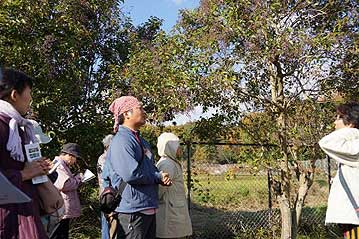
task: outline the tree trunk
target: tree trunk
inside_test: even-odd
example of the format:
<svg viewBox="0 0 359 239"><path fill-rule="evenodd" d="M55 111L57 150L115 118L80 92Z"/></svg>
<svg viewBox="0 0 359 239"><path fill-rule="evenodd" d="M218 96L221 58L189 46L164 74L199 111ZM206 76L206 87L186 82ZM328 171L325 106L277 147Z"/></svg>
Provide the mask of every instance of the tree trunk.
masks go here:
<svg viewBox="0 0 359 239"><path fill-rule="evenodd" d="M296 219L296 211L291 209L290 207L289 200L283 195L277 198L279 204L281 215L281 239L295 239L296 237L297 228Z"/></svg>
<svg viewBox="0 0 359 239"><path fill-rule="evenodd" d="M296 215L296 221L297 225L299 225L302 211L302 207L303 209L305 199L310 188L313 183L314 175L313 173L306 173L302 172L299 177L299 187L298 191L295 205Z"/></svg>
<svg viewBox="0 0 359 239"><path fill-rule="evenodd" d="M280 182L281 189L276 193L280 208L282 223L281 239L295 239L297 230L296 217L296 210L292 210L291 199L291 173L289 167L289 158L287 132L287 115L284 91L284 78L279 60L279 55L274 57L273 62L268 66L271 73L270 79L271 85L271 99L273 104L272 109L273 113L277 115L276 121L278 128L278 137L282 156L280 164L281 175Z"/></svg>

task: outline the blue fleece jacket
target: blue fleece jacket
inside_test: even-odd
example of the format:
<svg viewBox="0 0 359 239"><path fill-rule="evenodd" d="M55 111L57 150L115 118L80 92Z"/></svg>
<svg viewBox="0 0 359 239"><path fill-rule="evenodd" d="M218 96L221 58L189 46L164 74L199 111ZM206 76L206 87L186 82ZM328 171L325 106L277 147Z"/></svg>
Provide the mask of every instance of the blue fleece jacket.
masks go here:
<svg viewBox="0 0 359 239"><path fill-rule="evenodd" d="M161 181L161 175L154 164L153 153L145 153L150 151L150 145L140 136L142 147L136 139L134 132L128 128L123 126L120 126L118 131L112 140L106 159L102 176L104 180L104 187L108 186L108 179L110 179L113 187L118 187L122 179L127 183L127 184L122 194L122 199L116 210L117 212L126 213L132 213L152 208L158 208L158 185ZM143 146L145 150L141 150Z"/></svg>

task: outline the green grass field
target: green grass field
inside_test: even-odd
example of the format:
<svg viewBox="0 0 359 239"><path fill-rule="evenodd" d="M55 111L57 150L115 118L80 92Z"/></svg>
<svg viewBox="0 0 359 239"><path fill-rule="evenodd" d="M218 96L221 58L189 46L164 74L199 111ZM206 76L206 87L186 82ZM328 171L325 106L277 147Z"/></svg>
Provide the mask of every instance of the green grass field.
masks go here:
<svg viewBox="0 0 359 239"><path fill-rule="evenodd" d="M259 175L255 176L251 175L224 175L216 176L203 174L192 175L191 202L192 202L191 213L193 228L195 235L193 238L224 238L228 239L233 238L275 238L280 230L279 218L279 212L273 195L273 211L268 210L268 188L266 175ZM306 202L306 207L303 212L303 228L299 239L316 238L333 238L323 233L324 229L320 231L314 231L311 227L315 221L315 225L322 225L325 208L328 192L328 186L325 176L318 176L314 184L310 190ZM100 238L100 229L97 184L94 182L81 189L81 200L83 207L81 217L73 222L71 232L71 238L88 239L95 239Z"/></svg>
<svg viewBox="0 0 359 239"><path fill-rule="evenodd" d="M228 179L224 176L211 176L201 175L193 177L193 186L191 190L192 200L194 203L208 207L213 207L226 210L240 210L244 209L249 210L260 210L268 208L268 197L267 180L266 176L237 176L236 178Z"/></svg>
<svg viewBox="0 0 359 239"><path fill-rule="evenodd" d="M193 203L209 207L213 207L225 210L246 210L250 211L268 209L269 205L268 200L268 187L267 176L260 175L256 176L250 175L239 175L229 178L224 175L215 176L211 175L198 175L192 177L193 181L193 186L191 190L191 199ZM315 207L320 207L326 204L328 193L328 185L323 176L318 176L313 185L309 191L306 201L306 206ZM277 207L277 204L272 193L272 203L273 207Z"/></svg>

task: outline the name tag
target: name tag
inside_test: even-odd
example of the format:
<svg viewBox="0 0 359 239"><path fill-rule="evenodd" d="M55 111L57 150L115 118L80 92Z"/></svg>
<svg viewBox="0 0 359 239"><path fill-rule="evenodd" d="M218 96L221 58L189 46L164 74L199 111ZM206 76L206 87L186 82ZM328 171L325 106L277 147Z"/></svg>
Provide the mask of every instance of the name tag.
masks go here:
<svg viewBox="0 0 359 239"><path fill-rule="evenodd" d="M150 150L146 148L144 150L146 157L148 157L150 160L152 158L152 154Z"/></svg>

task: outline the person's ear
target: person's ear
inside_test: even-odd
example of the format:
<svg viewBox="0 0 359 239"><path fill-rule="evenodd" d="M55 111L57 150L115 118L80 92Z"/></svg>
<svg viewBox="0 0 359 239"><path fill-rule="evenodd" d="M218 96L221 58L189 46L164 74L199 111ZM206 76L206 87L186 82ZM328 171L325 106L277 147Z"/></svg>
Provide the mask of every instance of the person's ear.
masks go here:
<svg viewBox="0 0 359 239"><path fill-rule="evenodd" d="M130 111L128 111L124 113L124 117L128 120L132 115L132 112Z"/></svg>
<svg viewBox="0 0 359 239"><path fill-rule="evenodd" d="M10 94L10 97L9 97L11 101L16 102L16 101L18 97L18 92L17 91L13 89Z"/></svg>

